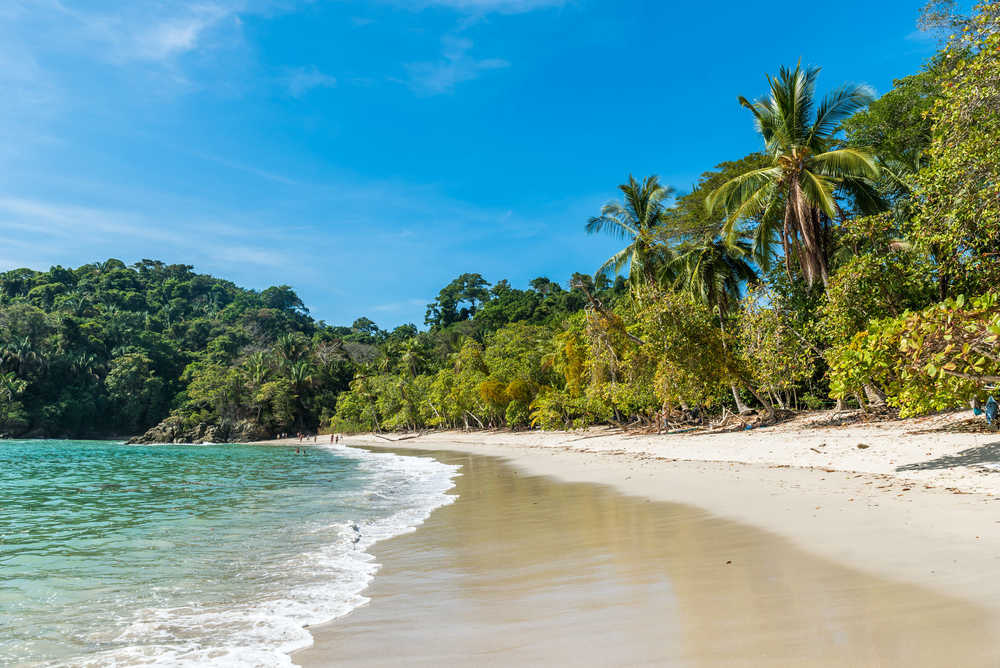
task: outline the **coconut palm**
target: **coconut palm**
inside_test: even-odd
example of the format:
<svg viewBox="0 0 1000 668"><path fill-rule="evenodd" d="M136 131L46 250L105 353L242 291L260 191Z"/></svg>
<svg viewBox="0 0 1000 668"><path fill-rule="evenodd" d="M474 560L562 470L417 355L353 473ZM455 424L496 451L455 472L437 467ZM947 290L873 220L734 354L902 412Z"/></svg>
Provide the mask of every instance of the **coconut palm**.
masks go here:
<svg viewBox="0 0 1000 668"><path fill-rule="evenodd" d="M31 338L26 336L17 338L2 346L0 350L0 357L6 363L11 366L18 375L25 375L26 370L35 363L41 361L41 357L35 350Z"/></svg>
<svg viewBox="0 0 1000 668"><path fill-rule="evenodd" d="M250 382L253 387L259 388L266 383L271 371L269 359L263 351L255 351L248 355L244 362L244 365Z"/></svg>
<svg viewBox="0 0 1000 668"><path fill-rule="evenodd" d="M624 198L623 203L611 202L602 207L600 216L593 217L586 223L586 231L591 234L604 232L616 238L628 241L628 245L605 262L596 272L597 276L619 274L628 266L630 280L635 284L640 281L654 283L668 263L669 251L657 238L657 228L664 219L664 201L673 195L674 190L659 183L658 177L654 175L638 181L630 174L628 182L619 186Z"/></svg>
<svg viewBox="0 0 1000 668"><path fill-rule="evenodd" d="M762 221L774 220L765 214L779 201L784 202L784 217L778 236L781 240L787 270L790 274L794 256L808 285L828 281L829 223L842 214L835 192L839 188L864 214L878 210L882 205L869 182L880 175L874 156L860 148L835 148L835 138L841 122L874 98L867 86L843 85L815 104L815 83L820 68L803 68L798 64L794 69L782 67L777 77L767 77L771 95L754 102L739 96L739 103L752 112L773 164L735 177L710 194L705 203L710 211L721 204L727 211L726 234L742 219L755 217Z"/></svg>
<svg viewBox="0 0 1000 668"><path fill-rule="evenodd" d="M302 359L308 351L308 345L306 341L303 337L290 333L279 336L274 345L274 350L278 357L281 367L286 368L294 364Z"/></svg>
<svg viewBox="0 0 1000 668"><path fill-rule="evenodd" d="M675 286L689 292L697 298L719 312L720 317L727 315L740 298L742 286L747 283L755 283L758 279L757 273L748 261L752 252L751 244L743 239L732 241L725 238L705 238L684 243L677 248L677 258L673 264L673 272L675 276Z"/></svg>
<svg viewBox="0 0 1000 668"><path fill-rule="evenodd" d="M675 287L687 291L714 310L718 316L720 328L725 330L725 318L739 301L743 284L755 283L760 279L749 261L755 248L750 242L742 239L732 240L725 237L709 236L686 242L678 248L678 257L674 263ZM735 383L729 386L738 410L741 414L748 410ZM769 415L773 410L768 402L754 393L764 404Z"/></svg>
<svg viewBox="0 0 1000 668"><path fill-rule="evenodd" d="M5 373L0 373L0 396L5 397L7 401L12 401L25 390L27 386L27 382L17 378L13 372L7 372Z"/></svg>
<svg viewBox="0 0 1000 668"><path fill-rule="evenodd" d="M291 364L288 370L288 376L296 393L301 394L303 390L312 384L315 372L315 368L307 360L301 360Z"/></svg>

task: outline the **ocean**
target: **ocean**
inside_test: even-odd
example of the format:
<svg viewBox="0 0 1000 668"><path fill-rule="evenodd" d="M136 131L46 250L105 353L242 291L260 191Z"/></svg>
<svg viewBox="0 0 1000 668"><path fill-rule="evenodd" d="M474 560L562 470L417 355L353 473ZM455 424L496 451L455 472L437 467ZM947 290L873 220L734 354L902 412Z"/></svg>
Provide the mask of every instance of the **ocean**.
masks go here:
<svg viewBox="0 0 1000 668"><path fill-rule="evenodd" d="M413 530L436 508L453 500L447 493L458 468L429 459L339 447L307 447L299 454L294 446L206 445L133 446L114 442L52 440L44 441L0 441L0 666L292 666L289 653L313 642L306 626L333 620L368 601L362 593L379 568L368 549L374 542Z"/></svg>

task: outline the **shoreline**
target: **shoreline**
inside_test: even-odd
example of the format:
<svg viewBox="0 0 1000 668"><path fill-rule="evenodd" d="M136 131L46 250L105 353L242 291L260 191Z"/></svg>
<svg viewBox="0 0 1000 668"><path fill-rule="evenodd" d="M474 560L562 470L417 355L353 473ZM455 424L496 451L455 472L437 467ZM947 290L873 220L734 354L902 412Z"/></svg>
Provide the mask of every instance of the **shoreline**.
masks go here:
<svg viewBox="0 0 1000 668"><path fill-rule="evenodd" d="M843 427L813 427L799 420L765 429L710 435L624 435L605 428L580 432L434 432L393 442L369 435L347 436L342 444L392 450L460 452L500 457L521 472L566 481L607 484L625 495L698 507L719 518L732 520L775 533L808 552L877 576L924 586L999 610L1000 604L1000 506L1000 471L989 470L990 459L1000 462L1000 435L927 431L968 417L962 413ZM297 438L268 443L297 445Z"/></svg>
<svg viewBox="0 0 1000 668"><path fill-rule="evenodd" d="M332 622L311 628L315 646L292 654L292 661L307 668L346 663L359 666L569 665L676 665L689 666L993 665L1000 610L969 602L954 594L867 573L813 553L774 533L722 518L691 505L650 500L647 495L625 494L611 485L580 480L598 473L590 466L566 469L570 461L607 464L576 453L511 452L511 446L435 446L428 443L416 448L362 445L373 450L428 457L464 466L456 482L457 501L435 511L416 531L380 542L371 550L382 567L365 594L371 602ZM565 472L557 477L545 465Z"/></svg>

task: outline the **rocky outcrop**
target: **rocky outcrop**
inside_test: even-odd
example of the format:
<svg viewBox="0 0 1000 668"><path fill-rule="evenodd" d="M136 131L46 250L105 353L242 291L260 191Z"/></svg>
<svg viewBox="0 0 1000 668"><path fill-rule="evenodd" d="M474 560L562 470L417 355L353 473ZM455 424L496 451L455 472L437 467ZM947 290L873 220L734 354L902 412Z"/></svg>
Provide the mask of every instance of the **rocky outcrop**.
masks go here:
<svg viewBox="0 0 1000 668"><path fill-rule="evenodd" d="M269 439L273 436L268 430L253 420L243 420L226 424L199 423L192 426L185 424L185 420L178 416L170 416L140 436L132 438L127 442L136 444L173 443L245 443Z"/></svg>

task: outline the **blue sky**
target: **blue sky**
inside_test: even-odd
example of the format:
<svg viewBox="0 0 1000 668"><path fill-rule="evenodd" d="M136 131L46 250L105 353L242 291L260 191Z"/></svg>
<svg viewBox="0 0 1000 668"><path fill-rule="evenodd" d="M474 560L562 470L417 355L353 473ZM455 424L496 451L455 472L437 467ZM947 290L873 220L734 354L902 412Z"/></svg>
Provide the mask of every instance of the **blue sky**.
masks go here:
<svg viewBox="0 0 1000 668"><path fill-rule="evenodd" d="M836 4L771 3L764 12L759 4L728 0L713 3L607 0L191 0L147 1L5 0L0 12L0 269L76 265L113 256L130 263L145 258L184 263L255 289L290 283L318 318L343 324L365 314L386 328L410 321L422 325L424 306L449 279L468 270L521 286L540 274L563 283L573 271L592 272L616 247L612 240L584 235L583 224L630 174L655 174L684 192L706 168L759 148L748 113L737 106L736 95L757 96L765 91L764 73L796 61L823 66L821 88L853 80L885 93L894 78L914 73L933 52L936 44L914 30L920 0L843 0Z"/></svg>

